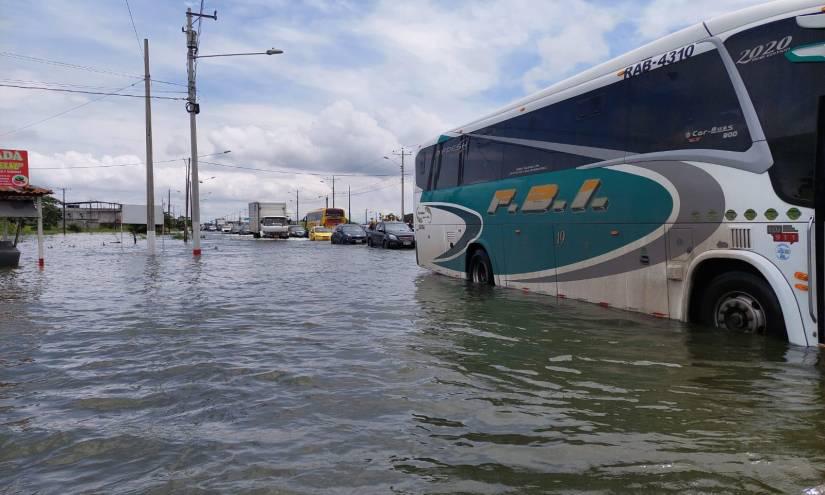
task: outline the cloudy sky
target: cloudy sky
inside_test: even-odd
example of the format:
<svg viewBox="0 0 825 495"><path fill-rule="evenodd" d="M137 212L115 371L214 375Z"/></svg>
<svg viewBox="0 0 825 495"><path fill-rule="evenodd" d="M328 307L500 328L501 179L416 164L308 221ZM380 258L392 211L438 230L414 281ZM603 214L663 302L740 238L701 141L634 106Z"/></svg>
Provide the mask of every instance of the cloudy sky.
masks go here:
<svg viewBox="0 0 825 495"><path fill-rule="evenodd" d="M201 164L202 187L202 220L227 215L235 216L251 201L293 200L298 188L301 214L322 204L331 192L328 176L336 174L336 206L347 206L346 188L351 187L354 219L363 219L365 209L397 212L400 208L400 171L397 163L382 158L403 147L412 151L441 133L566 77L702 19L757 3L753 0L443 0L439 1L259 0L206 0L204 11L218 10L218 21L203 20L200 54L260 51L272 47L283 49L284 55L204 59L198 65L200 155L232 150L230 154L201 159L223 165ZM0 0L0 84L142 94L143 57L138 39L149 38L152 78L177 84L152 84L155 96L184 97L186 50L182 27L186 8L200 9L200 1L162 0L127 0L136 24L133 29L126 0L21 1ZM144 103L142 99L0 87L0 148L29 149L32 183L66 189L69 201L96 200L129 203L145 203ZM184 161L190 150L188 118L181 100L153 101L155 180L158 202L171 190L173 207L180 211L183 205ZM412 210L412 185L408 179L406 211Z"/></svg>

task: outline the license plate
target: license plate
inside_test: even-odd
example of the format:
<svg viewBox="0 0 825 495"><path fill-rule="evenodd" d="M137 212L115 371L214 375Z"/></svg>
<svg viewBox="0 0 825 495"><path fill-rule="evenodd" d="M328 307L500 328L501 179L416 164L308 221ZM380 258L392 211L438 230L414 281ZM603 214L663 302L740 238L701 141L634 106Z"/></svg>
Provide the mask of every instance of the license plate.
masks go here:
<svg viewBox="0 0 825 495"><path fill-rule="evenodd" d="M403 245L406 246L407 246L411 245L411 241L403 241Z"/></svg>

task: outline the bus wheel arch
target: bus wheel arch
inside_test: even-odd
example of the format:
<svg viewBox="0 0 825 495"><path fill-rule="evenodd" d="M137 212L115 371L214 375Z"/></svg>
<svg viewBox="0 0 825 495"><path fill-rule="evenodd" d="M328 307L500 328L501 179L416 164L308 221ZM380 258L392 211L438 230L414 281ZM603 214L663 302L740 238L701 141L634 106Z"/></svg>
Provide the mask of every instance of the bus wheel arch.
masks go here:
<svg viewBox="0 0 825 495"><path fill-rule="evenodd" d="M698 257L691 266L686 279L688 283L683 314L687 321L714 325L714 317L718 321L725 318L724 314L731 312L733 325L737 323L737 312L750 318L765 318L769 319L767 332L798 345L807 345L804 327L794 295L789 285L777 268L758 254L747 251L709 252ZM753 305L753 309L748 308L749 303Z"/></svg>
<svg viewBox="0 0 825 495"><path fill-rule="evenodd" d="M472 282L487 285L495 285L495 272L492 260L486 248L481 243L474 243L467 246L466 255L465 272L468 280Z"/></svg>

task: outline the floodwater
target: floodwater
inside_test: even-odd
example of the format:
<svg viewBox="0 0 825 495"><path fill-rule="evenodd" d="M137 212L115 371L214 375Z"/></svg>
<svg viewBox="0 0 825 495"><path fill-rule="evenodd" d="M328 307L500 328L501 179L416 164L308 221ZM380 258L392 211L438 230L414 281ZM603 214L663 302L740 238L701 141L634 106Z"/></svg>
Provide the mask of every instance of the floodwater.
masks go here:
<svg viewBox="0 0 825 495"><path fill-rule="evenodd" d="M259 241L214 233L204 243L204 257L194 261L181 241L164 240L161 255L147 258L143 246L113 244L116 236L80 234L47 238L45 271L36 269L34 241L26 239L21 269L0 271L0 493L311 493L356 494L413 493L796 493L825 483L825 366L818 350L793 348L779 342L709 331L676 323L511 290L476 288L417 268L414 253L299 241Z"/></svg>

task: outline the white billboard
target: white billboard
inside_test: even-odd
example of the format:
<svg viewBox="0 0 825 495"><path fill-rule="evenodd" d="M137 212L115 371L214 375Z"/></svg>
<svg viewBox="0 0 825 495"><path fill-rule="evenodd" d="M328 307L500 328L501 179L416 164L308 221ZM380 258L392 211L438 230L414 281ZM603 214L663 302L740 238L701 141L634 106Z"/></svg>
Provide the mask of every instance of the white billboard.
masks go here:
<svg viewBox="0 0 825 495"><path fill-rule="evenodd" d="M147 205L132 205L122 204L122 224L130 224L145 225L147 222ZM155 205L155 225L162 225L164 217L161 205Z"/></svg>

